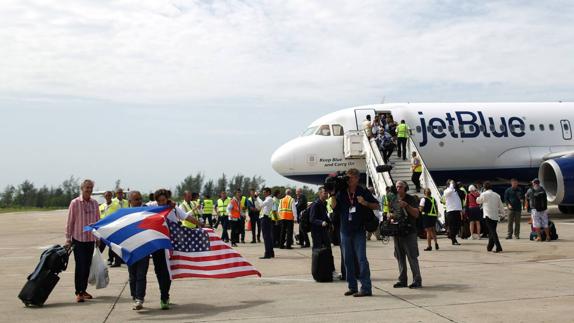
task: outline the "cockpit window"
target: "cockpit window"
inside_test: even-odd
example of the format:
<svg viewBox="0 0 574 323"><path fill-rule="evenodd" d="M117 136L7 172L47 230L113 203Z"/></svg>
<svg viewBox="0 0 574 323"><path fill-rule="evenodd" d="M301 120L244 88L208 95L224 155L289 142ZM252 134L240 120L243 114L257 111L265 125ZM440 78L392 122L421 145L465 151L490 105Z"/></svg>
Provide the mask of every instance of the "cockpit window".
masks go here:
<svg viewBox="0 0 574 323"><path fill-rule="evenodd" d="M309 136L314 134L317 128L318 127L310 127L304 131L301 136Z"/></svg>
<svg viewBox="0 0 574 323"><path fill-rule="evenodd" d="M338 124L334 124L336 125L332 125L333 135L336 136L343 136L344 134L344 130L343 126L342 126Z"/></svg>
<svg viewBox="0 0 574 323"><path fill-rule="evenodd" d="M318 135L325 136L329 136L331 135L331 131L330 130L329 125L321 125L317 131L316 134Z"/></svg>

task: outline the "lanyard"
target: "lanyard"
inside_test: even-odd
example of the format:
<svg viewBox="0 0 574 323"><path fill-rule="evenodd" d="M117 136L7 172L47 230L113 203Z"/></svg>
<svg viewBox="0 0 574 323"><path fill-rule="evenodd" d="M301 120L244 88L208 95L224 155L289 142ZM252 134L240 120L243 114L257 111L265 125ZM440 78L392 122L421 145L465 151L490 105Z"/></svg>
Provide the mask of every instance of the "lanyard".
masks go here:
<svg viewBox="0 0 574 323"><path fill-rule="evenodd" d="M348 198L349 198L349 202L351 206L354 206L354 203L355 193L351 194L348 190L347 192Z"/></svg>

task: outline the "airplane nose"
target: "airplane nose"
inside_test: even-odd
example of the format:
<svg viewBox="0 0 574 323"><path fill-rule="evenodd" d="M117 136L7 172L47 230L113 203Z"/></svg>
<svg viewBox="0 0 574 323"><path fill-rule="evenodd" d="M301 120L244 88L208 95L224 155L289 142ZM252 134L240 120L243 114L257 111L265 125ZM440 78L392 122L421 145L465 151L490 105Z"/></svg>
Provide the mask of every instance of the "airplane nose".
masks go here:
<svg viewBox="0 0 574 323"><path fill-rule="evenodd" d="M281 175L285 175L292 169L293 165L293 155L289 148L288 150L289 143L287 143L275 150L271 157L271 163L272 167L275 171Z"/></svg>

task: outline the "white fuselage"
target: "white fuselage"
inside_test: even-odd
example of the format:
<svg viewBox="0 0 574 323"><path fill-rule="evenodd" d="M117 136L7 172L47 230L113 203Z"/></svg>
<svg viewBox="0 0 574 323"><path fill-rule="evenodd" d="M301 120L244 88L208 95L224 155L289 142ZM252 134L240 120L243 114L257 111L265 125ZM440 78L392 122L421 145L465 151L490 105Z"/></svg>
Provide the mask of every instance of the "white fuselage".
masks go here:
<svg viewBox="0 0 574 323"><path fill-rule="evenodd" d="M291 179L318 184L330 173L346 170L353 167L365 172L365 159L344 159L343 132L362 129L362 124L367 114L374 115L381 112L390 112L397 123L404 119L412 132L411 137L417 146L425 163L437 181L453 178L463 181L505 179L516 177L524 181L532 179L544 158L554 153L574 150L571 126L574 121L574 103L463 103L381 104L345 109L324 116L312 122L305 134L288 142L276 150L272 157L273 168L280 174Z"/></svg>

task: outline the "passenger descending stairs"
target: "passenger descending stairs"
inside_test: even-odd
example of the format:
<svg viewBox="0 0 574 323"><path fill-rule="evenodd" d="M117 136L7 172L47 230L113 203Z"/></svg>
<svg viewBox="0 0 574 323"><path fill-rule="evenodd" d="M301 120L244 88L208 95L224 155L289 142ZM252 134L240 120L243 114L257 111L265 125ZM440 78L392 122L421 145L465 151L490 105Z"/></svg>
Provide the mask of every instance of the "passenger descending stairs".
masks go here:
<svg viewBox="0 0 574 323"><path fill-rule="evenodd" d="M408 184L409 188L408 194L419 196L419 198L423 198L422 189L420 193L416 192L414 184L411 179L412 175L410 157L403 161L403 160L397 156L396 149L392 155L389 159L389 164L393 167L390 173L394 183L398 181L403 181ZM411 155L407 154L408 158Z"/></svg>

